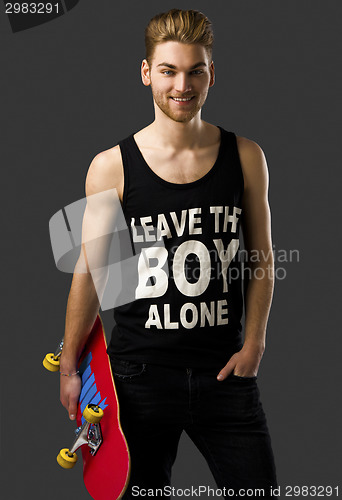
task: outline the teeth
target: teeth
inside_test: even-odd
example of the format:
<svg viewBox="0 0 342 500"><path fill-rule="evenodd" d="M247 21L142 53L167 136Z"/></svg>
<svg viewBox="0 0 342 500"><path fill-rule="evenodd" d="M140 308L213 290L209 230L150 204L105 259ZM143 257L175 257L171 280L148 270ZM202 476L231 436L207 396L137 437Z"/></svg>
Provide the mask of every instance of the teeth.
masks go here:
<svg viewBox="0 0 342 500"><path fill-rule="evenodd" d="M186 102L184 101L189 101L193 98L192 97L188 98L178 98L172 97L173 100L177 101Z"/></svg>

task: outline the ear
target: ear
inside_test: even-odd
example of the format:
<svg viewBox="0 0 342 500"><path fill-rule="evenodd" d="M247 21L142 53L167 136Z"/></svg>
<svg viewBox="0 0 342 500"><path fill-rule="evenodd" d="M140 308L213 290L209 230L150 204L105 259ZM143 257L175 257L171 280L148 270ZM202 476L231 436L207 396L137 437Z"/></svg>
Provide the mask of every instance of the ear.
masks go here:
<svg viewBox="0 0 342 500"><path fill-rule="evenodd" d="M146 59L142 60L141 71L142 82L145 86L149 86L151 82L150 77L150 69L148 63Z"/></svg>
<svg viewBox="0 0 342 500"><path fill-rule="evenodd" d="M210 74L210 78L209 87L212 87L214 85L215 81L215 72L214 65L213 61L212 61L209 67Z"/></svg>

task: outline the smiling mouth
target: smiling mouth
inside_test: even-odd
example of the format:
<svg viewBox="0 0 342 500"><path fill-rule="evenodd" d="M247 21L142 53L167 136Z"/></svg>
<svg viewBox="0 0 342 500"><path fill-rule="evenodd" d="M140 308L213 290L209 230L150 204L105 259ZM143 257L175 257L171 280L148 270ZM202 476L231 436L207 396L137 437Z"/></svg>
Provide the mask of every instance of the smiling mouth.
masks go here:
<svg viewBox="0 0 342 500"><path fill-rule="evenodd" d="M191 101L194 97L195 96L184 98L171 97L173 96L169 97L176 102L187 102Z"/></svg>

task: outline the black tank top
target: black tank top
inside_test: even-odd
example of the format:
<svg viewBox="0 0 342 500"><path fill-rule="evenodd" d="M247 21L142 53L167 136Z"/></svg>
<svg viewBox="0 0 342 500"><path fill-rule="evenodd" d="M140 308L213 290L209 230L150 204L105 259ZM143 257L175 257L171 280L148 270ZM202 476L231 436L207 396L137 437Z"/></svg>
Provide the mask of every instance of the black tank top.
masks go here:
<svg viewBox="0 0 342 500"><path fill-rule="evenodd" d="M239 235L243 189L243 177L235 134L220 128L221 141L217 158L211 169L198 180L183 184L171 183L161 178L148 166L132 135L119 143L122 156L124 172L124 189L122 207L135 251L140 253L136 274L135 293L136 301L114 308L115 323L108 351L109 355L128 360L188 367L209 367L222 368L233 353L241 349L241 321L243 306L240 265L238 259ZM159 239L160 247L150 246Z"/></svg>

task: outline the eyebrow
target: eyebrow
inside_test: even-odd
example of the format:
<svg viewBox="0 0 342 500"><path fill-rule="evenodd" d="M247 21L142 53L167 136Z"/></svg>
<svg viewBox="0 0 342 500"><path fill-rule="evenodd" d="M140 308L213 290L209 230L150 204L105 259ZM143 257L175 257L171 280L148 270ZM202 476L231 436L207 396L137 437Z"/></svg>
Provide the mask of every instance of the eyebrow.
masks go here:
<svg viewBox="0 0 342 500"><path fill-rule="evenodd" d="M175 65L170 64L166 62L165 62L158 64L157 67L163 66L167 67L171 69L177 69ZM206 66L206 63L204 62L198 62L189 69L192 70L202 66Z"/></svg>

